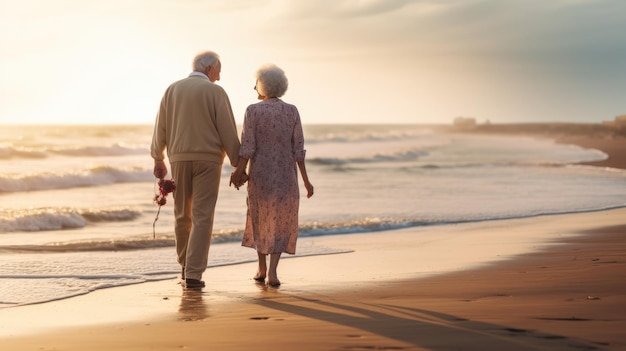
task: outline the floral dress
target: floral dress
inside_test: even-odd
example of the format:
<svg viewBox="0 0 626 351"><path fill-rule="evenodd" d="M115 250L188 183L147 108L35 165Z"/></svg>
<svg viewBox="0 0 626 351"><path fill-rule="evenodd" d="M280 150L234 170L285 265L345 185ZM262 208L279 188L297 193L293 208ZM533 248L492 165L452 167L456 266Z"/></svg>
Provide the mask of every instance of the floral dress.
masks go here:
<svg viewBox="0 0 626 351"><path fill-rule="evenodd" d="M299 194L297 168L297 162L305 159L304 141L301 122L297 108L278 99L271 98L249 106L245 113L241 142L240 156L249 159L249 178L247 187L248 193L247 204L248 208L242 246L254 248L261 254L284 253L295 254L298 229Z"/></svg>

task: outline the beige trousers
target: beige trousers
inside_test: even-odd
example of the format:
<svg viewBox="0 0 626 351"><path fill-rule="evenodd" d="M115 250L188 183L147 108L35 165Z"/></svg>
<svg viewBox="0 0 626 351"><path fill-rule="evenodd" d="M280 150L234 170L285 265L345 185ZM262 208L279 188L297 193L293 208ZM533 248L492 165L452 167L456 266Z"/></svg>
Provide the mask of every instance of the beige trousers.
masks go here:
<svg viewBox="0 0 626 351"><path fill-rule="evenodd" d="M209 250L213 225L215 207L218 195L222 164L205 161L182 161L172 163L171 166L173 178L177 186L173 194L174 202L176 249L179 264L184 268L185 278L200 279L207 267Z"/></svg>

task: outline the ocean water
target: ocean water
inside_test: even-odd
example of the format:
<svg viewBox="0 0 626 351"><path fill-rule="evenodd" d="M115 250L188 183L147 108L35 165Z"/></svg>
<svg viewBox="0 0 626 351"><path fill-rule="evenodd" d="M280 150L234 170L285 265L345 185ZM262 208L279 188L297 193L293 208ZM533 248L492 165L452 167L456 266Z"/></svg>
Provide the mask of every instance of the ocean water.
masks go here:
<svg viewBox="0 0 626 351"><path fill-rule="evenodd" d="M320 255L340 252L337 248L321 246L314 240L316 236L376 232L382 235L393 229L599 210L626 206L626 171L579 165L575 163L605 159L607 155L599 151L555 143L547 139L505 136L482 136L444 133L434 127L414 125L305 125L308 173L316 189L315 197L307 200L301 184L300 231L297 255ZM99 289L177 277L181 270L175 260L171 195L155 220L158 208L152 200L157 190L148 149L153 126L145 125L121 126L0 126L0 307L11 307L77 296ZM227 187L231 168L226 161L217 207L209 267L256 261L255 251L239 246L245 219L245 191Z"/></svg>

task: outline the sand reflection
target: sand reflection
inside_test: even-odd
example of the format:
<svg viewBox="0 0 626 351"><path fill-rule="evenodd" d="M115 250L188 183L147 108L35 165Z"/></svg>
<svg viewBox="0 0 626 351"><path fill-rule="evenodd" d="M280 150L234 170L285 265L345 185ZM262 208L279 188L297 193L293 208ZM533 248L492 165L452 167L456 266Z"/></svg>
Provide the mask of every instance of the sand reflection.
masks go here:
<svg viewBox="0 0 626 351"><path fill-rule="evenodd" d="M203 292L200 290L186 289L182 291L181 301L179 308L179 315L178 319L181 321L197 321L206 319L209 315L209 310L208 305L204 299Z"/></svg>

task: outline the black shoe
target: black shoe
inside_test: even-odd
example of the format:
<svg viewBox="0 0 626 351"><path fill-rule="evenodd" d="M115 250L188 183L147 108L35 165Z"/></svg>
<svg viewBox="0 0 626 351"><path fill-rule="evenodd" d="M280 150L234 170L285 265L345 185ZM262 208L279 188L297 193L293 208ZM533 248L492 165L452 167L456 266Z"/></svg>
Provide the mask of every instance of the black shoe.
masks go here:
<svg viewBox="0 0 626 351"><path fill-rule="evenodd" d="M184 280L184 288L191 289L197 289L204 288L205 286L205 282L201 280L188 278Z"/></svg>

